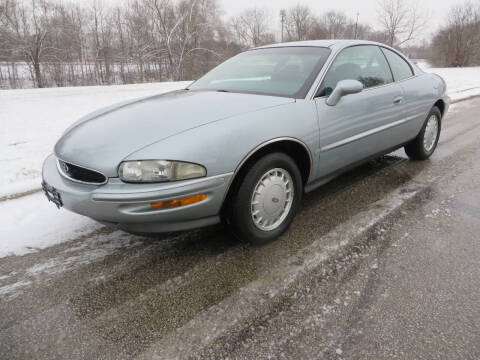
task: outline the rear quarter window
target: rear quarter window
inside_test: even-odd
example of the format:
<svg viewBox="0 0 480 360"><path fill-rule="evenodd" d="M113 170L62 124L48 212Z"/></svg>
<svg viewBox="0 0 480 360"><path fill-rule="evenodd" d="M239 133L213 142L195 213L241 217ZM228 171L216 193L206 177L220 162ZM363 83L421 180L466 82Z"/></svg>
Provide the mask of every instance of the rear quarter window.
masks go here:
<svg viewBox="0 0 480 360"><path fill-rule="evenodd" d="M393 75L395 81L399 81L410 77L414 75L412 70L409 64L401 57L397 54L390 50L385 48L381 48L387 59L390 65Z"/></svg>

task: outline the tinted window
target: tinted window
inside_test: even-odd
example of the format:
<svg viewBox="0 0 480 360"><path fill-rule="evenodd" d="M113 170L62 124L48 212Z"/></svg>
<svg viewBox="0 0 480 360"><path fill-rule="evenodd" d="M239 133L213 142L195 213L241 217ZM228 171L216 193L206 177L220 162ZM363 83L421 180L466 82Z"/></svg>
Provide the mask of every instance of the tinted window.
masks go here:
<svg viewBox="0 0 480 360"><path fill-rule="evenodd" d="M190 86L191 90L219 90L233 92L242 92L301 98L305 97L315 78L331 52L329 48L313 47L285 47L281 48L269 48L247 51L229 59L212 70Z"/></svg>
<svg viewBox="0 0 480 360"><path fill-rule="evenodd" d="M403 80L404 79L413 76L412 70L408 63L402 58L398 55L392 51L382 47L382 50L385 54L390 65L395 81Z"/></svg>
<svg viewBox="0 0 480 360"><path fill-rule="evenodd" d="M333 90L339 81L347 79L352 79L360 81L366 88L387 84L393 82L392 75L385 57L377 46L355 46L344 49L337 56L325 77L318 96L322 96L329 95Z"/></svg>

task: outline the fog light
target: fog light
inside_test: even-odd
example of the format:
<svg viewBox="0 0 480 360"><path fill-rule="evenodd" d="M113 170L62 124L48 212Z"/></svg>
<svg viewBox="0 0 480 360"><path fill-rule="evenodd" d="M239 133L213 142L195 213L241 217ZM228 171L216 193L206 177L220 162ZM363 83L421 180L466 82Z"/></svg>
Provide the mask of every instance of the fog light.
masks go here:
<svg viewBox="0 0 480 360"><path fill-rule="evenodd" d="M202 201L206 198L206 194L197 194L199 195L195 195L178 199L171 200L167 201L161 201L154 203L151 204L151 207L155 209L168 209L173 208L180 207L196 203Z"/></svg>

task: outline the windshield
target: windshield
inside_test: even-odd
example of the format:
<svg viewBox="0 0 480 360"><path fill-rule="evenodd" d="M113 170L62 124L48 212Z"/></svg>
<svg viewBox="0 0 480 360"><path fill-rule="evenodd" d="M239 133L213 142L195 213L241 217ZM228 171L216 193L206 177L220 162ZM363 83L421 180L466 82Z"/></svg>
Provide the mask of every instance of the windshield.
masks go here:
<svg viewBox="0 0 480 360"><path fill-rule="evenodd" d="M330 54L330 49L318 47L284 47L282 48L267 48L247 51L233 57L216 67L191 85L188 89L195 90L210 90L251 93L298 98L304 98L311 86L316 76Z"/></svg>

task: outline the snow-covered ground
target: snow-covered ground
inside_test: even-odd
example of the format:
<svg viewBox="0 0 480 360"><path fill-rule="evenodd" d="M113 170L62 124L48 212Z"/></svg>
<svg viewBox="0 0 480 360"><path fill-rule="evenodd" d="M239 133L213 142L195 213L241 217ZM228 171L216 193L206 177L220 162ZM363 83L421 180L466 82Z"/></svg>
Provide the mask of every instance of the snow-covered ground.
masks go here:
<svg viewBox="0 0 480 360"><path fill-rule="evenodd" d="M474 96L480 95L480 67L450 68L436 68L432 67L425 61L420 61L416 63L420 68L427 72L435 73L441 76L447 82L448 92L453 102Z"/></svg>
<svg viewBox="0 0 480 360"><path fill-rule="evenodd" d="M1 201L1 198L40 187L41 167L43 160L52 150L53 145L65 128L81 116L98 108L129 99L186 87L189 82L180 82L96 87L13 90L0 90L0 165L3 170L0 174L0 258L9 255L20 255L75 238L82 234L91 233L102 226L91 220L64 210L58 210L39 193L8 201ZM480 67L464 68L429 68L427 64L420 63L419 66L430 72L439 73L448 83L448 91L453 100L458 100L480 94Z"/></svg>
<svg viewBox="0 0 480 360"><path fill-rule="evenodd" d="M6 256L13 254L18 255L42 249L55 244L73 239L85 234L90 233L101 227L101 225L86 217L75 214L68 211L60 211L51 203L47 202L43 193L39 192L31 195L12 200L0 202L0 258Z"/></svg>

